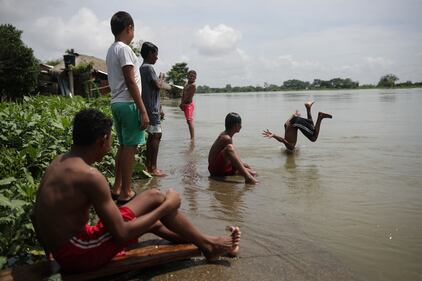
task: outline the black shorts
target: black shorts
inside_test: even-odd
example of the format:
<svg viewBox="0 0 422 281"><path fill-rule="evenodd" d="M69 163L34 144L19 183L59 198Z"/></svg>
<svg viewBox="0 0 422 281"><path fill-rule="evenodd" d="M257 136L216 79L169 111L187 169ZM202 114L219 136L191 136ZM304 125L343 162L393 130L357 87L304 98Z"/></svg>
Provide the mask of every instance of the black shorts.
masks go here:
<svg viewBox="0 0 422 281"><path fill-rule="evenodd" d="M291 122L292 126L298 128L308 139L312 140L313 136L314 136L315 130L313 122L311 120L296 116L291 119Z"/></svg>

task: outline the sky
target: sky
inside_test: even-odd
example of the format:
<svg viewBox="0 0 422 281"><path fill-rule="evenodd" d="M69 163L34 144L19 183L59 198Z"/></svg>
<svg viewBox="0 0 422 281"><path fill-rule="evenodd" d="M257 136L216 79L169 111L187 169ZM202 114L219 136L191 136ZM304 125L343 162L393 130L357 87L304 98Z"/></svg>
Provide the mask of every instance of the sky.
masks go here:
<svg viewBox="0 0 422 281"><path fill-rule="evenodd" d="M132 15L135 25L135 41L151 41L159 47L159 59L155 66L157 72L167 72L175 63L186 62L190 69L195 69L198 74L197 84L214 87L237 86L273 84L280 85L286 80L295 79L311 82L315 79L349 78L362 84L376 84L383 75L391 73L396 75L401 81L422 82L422 0L297 0L293 1L277 0L224 0L166 0L154 1L132 0L119 1L81 0L64 1L60 0L0 0L0 24L11 24L23 31L22 38L25 44L33 49L36 57L43 61L60 58L67 49L73 48L76 52L105 59L107 49L114 40L109 23L113 14L118 11L127 11Z"/></svg>

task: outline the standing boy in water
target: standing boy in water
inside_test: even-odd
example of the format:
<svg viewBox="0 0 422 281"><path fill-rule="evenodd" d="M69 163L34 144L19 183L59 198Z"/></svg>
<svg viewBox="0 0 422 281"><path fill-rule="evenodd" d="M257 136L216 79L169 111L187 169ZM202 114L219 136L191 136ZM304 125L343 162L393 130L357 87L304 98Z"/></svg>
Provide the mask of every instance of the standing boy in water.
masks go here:
<svg viewBox="0 0 422 281"><path fill-rule="evenodd" d="M193 99L196 89L195 80L196 82L197 75L196 71L192 70L188 71L187 76L188 81L186 86L185 86L183 90L183 94L181 98L181 102L179 106L184 113L189 129L191 141L194 141L194 135L193 116L194 106Z"/></svg>
<svg viewBox="0 0 422 281"><path fill-rule="evenodd" d="M47 168L39 188L31 217L38 240L45 250L46 254L51 252L54 258L60 265L62 271L71 273L91 271L103 266L131 243L136 243L138 237L145 233L150 232L176 243L193 243L199 248L207 259L213 259L224 254L235 255L239 252L240 232L239 227L230 227L231 235L224 237L214 237L203 234L191 224L187 218L179 211L181 200L179 194L171 189L165 193L153 188L141 193L128 203L118 208L112 200L106 178L92 165L96 162L100 162L110 149L112 140L111 133L112 121L102 113L94 109L86 109L77 113L73 121L72 139L73 143L69 152L56 158ZM90 208L94 209L100 220L95 226L88 225Z"/></svg>
<svg viewBox="0 0 422 281"><path fill-rule="evenodd" d="M140 68L143 92L142 97L144 103L150 120L147 130L148 134L146 152L146 162L148 171L154 176L165 176L166 174L157 168L157 158L162 134L161 119L164 115L160 102L160 90L163 86L164 78L164 74L160 73L158 77L157 76L153 66L158 59L158 47L149 42L144 42L141 48L141 55L143 59L143 62Z"/></svg>
<svg viewBox="0 0 422 281"><path fill-rule="evenodd" d="M117 204L121 205L127 203L130 199L134 198L135 193L131 188L131 184L135 154L137 150L138 145L145 143L144 129L147 128L149 121L148 115L141 97L141 78L138 70L136 66L138 61L136 56L129 46L134 37L134 23L132 17L126 12L120 11L113 15L110 23L112 32L115 37L115 41L108 50L106 60L108 72L108 79L112 94L111 103L111 108L115 125L116 131L120 145L115 160L115 181L112 190L113 199L118 199Z"/></svg>
<svg viewBox="0 0 422 281"><path fill-rule="evenodd" d="M236 113L228 113L225 119L225 130L217 138L211 148L209 153L208 160L209 165L208 168L211 176L224 176L233 175L237 172L241 174L245 178L245 182L253 184L257 183L256 176L256 172L247 164L241 161L233 143L233 136L241 130L241 117Z"/></svg>
<svg viewBox="0 0 422 281"><path fill-rule="evenodd" d="M267 129L267 130L262 133L263 136L269 138L273 138L280 142L284 144L288 150L293 151L295 147L297 140L297 132L299 128L301 131L310 141L315 142L318 137L321 123L322 119L327 118L332 118L332 115L323 112L319 112L315 127L311 115L311 108L314 102L314 101L305 102L305 106L307 110L307 119L300 117L300 113L297 111L288 119L284 125L285 129L285 137L283 138L273 133Z"/></svg>

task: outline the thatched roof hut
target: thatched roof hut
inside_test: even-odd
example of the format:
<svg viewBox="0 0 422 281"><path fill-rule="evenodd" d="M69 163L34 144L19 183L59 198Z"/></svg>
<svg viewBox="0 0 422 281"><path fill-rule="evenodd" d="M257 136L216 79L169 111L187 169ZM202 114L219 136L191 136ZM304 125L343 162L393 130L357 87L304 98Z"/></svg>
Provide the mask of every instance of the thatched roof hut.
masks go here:
<svg viewBox="0 0 422 281"><path fill-rule="evenodd" d="M105 60L92 56L85 55L76 53L74 53L75 57L75 64L76 66L82 63L92 64L94 70L100 71L106 74L107 74L107 68ZM54 70L57 71L62 71L66 68L65 67L64 61L61 61L58 65L54 66Z"/></svg>

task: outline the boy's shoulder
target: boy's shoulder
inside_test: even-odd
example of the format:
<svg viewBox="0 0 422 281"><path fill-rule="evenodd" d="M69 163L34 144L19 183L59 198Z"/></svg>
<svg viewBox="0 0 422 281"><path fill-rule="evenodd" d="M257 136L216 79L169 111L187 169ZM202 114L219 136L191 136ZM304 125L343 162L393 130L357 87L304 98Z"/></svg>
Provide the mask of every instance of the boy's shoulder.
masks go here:
<svg viewBox="0 0 422 281"><path fill-rule="evenodd" d="M184 92L188 92L191 93L191 92L196 90L196 84L194 83L190 84L187 84L184 89Z"/></svg>
<svg viewBox="0 0 422 281"><path fill-rule="evenodd" d="M110 53L113 54L113 53L116 55L122 54L122 52L126 53L130 53L132 55L136 57L136 56L130 46L123 42L119 41L116 41L112 43L109 48L108 51L109 55Z"/></svg>
<svg viewBox="0 0 422 281"><path fill-rule="evenodd" d="M140 70L147 71L155 71L152 64L146 63L142 63L140 67Z"/></svg>
<svg viewBox="0 0 422 281"><path fill-rule="evenodd" d="M229 135L224 131L218 136L217 141L223 143L230 143L232 141L232 137Z"/></svg>

